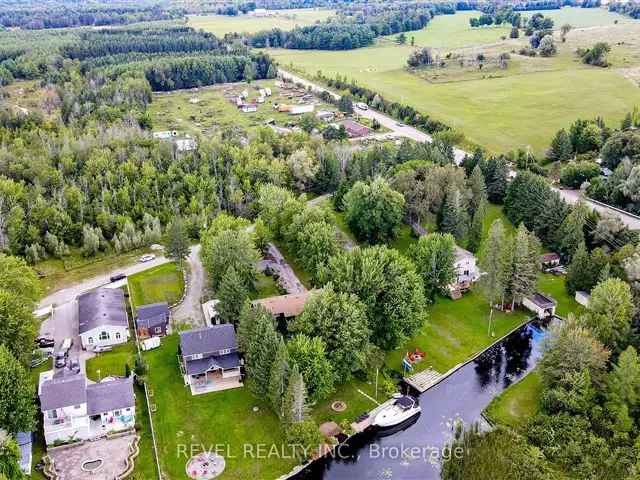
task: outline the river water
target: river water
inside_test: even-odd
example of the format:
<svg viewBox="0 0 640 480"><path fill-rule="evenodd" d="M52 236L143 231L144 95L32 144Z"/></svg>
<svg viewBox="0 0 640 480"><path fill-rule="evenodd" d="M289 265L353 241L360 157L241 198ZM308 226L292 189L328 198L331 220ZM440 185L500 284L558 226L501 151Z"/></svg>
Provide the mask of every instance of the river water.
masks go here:
<svg viewBox="0 0 640 480"><path fill-rule="evenodd" d="M481 414L492 399L531 370L536 364L542 354L543 340L547 337L548 322L533 321L514 332L444 380L419 396L421 413L411 424L402 426L400 430L370 431L352 438L348 445L339 448L333 457L316 462L296 476L296 480L435 480L440 478L440 466L444 447L452 438L456 423L461 421L468 425L475 422L486 425Z"/></svg>

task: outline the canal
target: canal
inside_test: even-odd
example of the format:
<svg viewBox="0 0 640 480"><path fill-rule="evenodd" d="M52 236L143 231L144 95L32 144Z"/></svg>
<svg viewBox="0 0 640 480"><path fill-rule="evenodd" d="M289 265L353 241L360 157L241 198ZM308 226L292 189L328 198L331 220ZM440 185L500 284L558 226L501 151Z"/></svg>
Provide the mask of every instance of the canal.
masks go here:
<svg viewBox="0 0 640 480"><path fill-rule="evenodd" d="M298 480L396 480L435 480L440 478L440 467L444 446L452 439L456 424L461 421L466 425L476 422L484 423L482 412L492 399L531 370L536 364L542 353L543 341L547 335L549 322L532 321L514 332L442 381L419 396L422 413L409 425L405 425L395 431L368 431L352 438L348 444L337 449L333 457L317 461L294 477Z"/></svg>

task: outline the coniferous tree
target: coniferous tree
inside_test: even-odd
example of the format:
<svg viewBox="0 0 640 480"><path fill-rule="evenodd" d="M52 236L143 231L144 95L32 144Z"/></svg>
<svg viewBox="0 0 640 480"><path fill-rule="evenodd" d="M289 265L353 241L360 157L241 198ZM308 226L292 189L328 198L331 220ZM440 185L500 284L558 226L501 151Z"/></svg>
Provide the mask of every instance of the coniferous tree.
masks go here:
<svg viewBox="0 0 640 480"><path fill-rule="evenodd" d="M531 242L530 235L525 226L521 224L517 231L514 242L513 257L513 267L511 271L510 287L510 291L512 298L512 306L517 303L521 303L523 299L533 294L536 289L538 273L537 259L537 251L531 252L531 247L535 247L535 242Z"/></svg>
<svg viewBox="0 0 640 480"><path fill-rule="evenodd" d="M590 256L583 241L576 250L567 269L566 284L566 288L569 294L573 295L580 290L589 291L590 289L586 287L591 283L589 278L590 264Z"/></svg>
<svg viewBox="0 0 640 480"><path fill-rule="evenodd" d="M480 206L484 206L487 201L487 191L484 177L481 170L480 166L476 165L472 172L469 182L471 192L470 211L471 216L473 216Z"/></svg>
<svg viewBox="0 0 640 480"><path fill-rule="evenodd" d="M293 364L289 378L288 385L282 403L282 420L286 428L295 423L301 422L307 419L309 415L310 408L307 401L307 393L303 377L297 364Z"/></svg>
<svg viewBox="0 0 640 480"><path fill-rule="evenodd" d="M440 231L447 233L451 233L455 238L459 242L463 240L467 234L469 218L462 201L462 197L460 191L456 189L450 189L447 193L443 206L440 224Z"/></svg>
<svg viewBox="0 0 640 480"><path fill-rule="evenodd" d="M571 259L577 249L581 244L586 242L584 233L584 229L589 213L588 207L584 203L580 203L574 206L563 222L558 233L560 247L562 252L567 258Z"/></svg>
<svg viewBox="0 0 640 480"><path fill-rule="evenodd" d="M250 340L245 355L247 376L249 387L256 397L261 398L265 398L268 394L271 375L271 371L279 343L279 338L275 328L273 318L270 316L259 314L254 317L256 323L253 330L253 336Z"/></svg>
<svg viewBox="0 0 640 480"><path fill-rule="evenodd" d="M570 159L573 153L573 149L570 137L564 128L557 132L552 141L551 145L547 154L548 158L554 161L565 161Z"/></svg>
<svg viewBox="0 0 640 480"><path fill-rule="evenodd" d="M481 270L487 273L480 279L480 287L482 292L490 307L490 315L489 322L492 321L494 305L503 299L506 291L510 263L507 262L507 240L503 225L499 218L492 223L488 237L483 247L480 264Z"/></svg>
<svg viewBox="0 0 640 480"><path fill-rule="evenodd" d="M284 395L287 389L289 373L290 372L288 350L281 335L277 351L271 370L268 395L269 400L274 411L278 416L282 416L283 412L282 408Z"/></svg>
<svg viewBox="0 0 640 480"><path fill-rule="evenodd" d="M505 195L507 189L508 167L504 158L492 156L485 162L481 164L484 176L489 201L493 203L501 203Z"/></svg>

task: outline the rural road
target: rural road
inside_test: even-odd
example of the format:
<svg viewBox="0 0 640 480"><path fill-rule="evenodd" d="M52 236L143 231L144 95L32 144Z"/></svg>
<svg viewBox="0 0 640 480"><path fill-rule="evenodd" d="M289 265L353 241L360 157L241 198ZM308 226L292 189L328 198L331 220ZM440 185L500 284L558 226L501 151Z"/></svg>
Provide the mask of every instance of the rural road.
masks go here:
<svg viewBox="0 0 640 480"><path fill-rule="evenodd" d="M70 287L53 292L41 300L38 305L39 309L52 305L60 305L75 299L79 295L85 292L110 283L110 277L117 273L123 273L127 276L173 261L163 256L157 256L154 260L144 263L138 263L125 267L120 267L101 275L87 279L77 284Z"/></svg>
<svg viewBox="0 0 640 480"><path fill-rule="evenodd" d="M416 141L431 143L433 140L431 136L413 127L403 124L388 116L369 107L367 110L356 109L358 114L365 118L377 120L380 124L393 132L398 136L402 136ZM319 93L327 91L337 101L341 96L328 89L310 81L302 77L298 76L279 68L278 72L281 77L309 88L313 91ZM454 158L456 165L460 165L467 153L460 149L454 148Z"/></svg>
<svg viewBox="0 0 640 480"><path fill-rule="evenodd" d="M635 217L633 216L592 201L585 197L580 190L566 190L554 188L560 195L562 199L569 204L573 204L577 203L581 200L591 208L591 209L596 211L602 215L611 215L616 216L631 230L640 230L640 218Z"/></svg>

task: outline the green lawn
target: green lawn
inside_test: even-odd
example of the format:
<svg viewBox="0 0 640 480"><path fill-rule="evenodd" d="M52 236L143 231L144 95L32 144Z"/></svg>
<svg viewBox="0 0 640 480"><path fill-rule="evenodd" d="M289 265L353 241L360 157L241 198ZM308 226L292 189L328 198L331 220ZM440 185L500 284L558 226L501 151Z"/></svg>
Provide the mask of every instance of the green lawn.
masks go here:
<svg viewBox="0 0 640 480"><path fill-rule="evenodd" d="M184 289L184 280L182 271L177 267L176 263L170 262L127 277L131 294L131 300L134 306L138 306L165 301L167 301L170 305L177 302L182 296Z"/></svg>
<svg viewBox="0 0 640 480"><path fill-rule="evenodd" d="M415 366L413 373L430 367L442 373L459 364L464 362L516 327L524 323L530 316L529 312L518 310L512 313L494 311L491 335L489 335L489 306L479 293L471 291L458 300L441 297L437 298L434 306L428 310L429 319L418 333L398 348L386 354L386 366L402 372L402 359L407 352L419 348L426 353L426 358Z"/></svg>
<svg viewBox="0 0 640 480"><path fill-rule="evenodd" d="M476 69L448 79L447 71L456 76L456 62L449 62L446 68L436 70L444 79L425 79L405 69L407 59L413 48L408 45L398 45L387 39L379 39L374 46L350 51L304 51L271 49L271 54L286 68L295 68L311 77L319 71L328 76L342 75L374 90L391 100L407 103L463 132L470 143L477 143L496 153L530 145L536 155L543 155L557 129L565 128L578 118L603 117L606 122L616 125L633 106L640 103L640 89L625 77L625 72L617 68L594 68L583 65L575 57L575 48L589 46L603 38L613 45L614 67L637 67L639 58L631 52L636 49L640 26L626 21L623 17L600 9L584 9L574 8L552 13L560 19L567 18L577 25L606 25L592 29L577 30L569 34L569 41L564 45L558 40L559 55L552 58L530 58L512 54L508 70L489 71ZM424 30L415 34L417 43L425 42L442 47L438 54L445 56L449 49L473 42L479 46L499 36L496 27L472 31L463 22L468 13L436 17ZM508 39L482 48L488 54L516 51L529 40L525 37L515 40ZM477 49L463 52L472 56L481 50ZM617 25L610 25L616 17L622 22Z"/></svg>
<svg viewBox="0 0 640 480"><path fill-rule="evenodd" d="M489 419L495 423L513 427L520 427L538 412L540 399L542 392L542 385L540 376L537 371L533 371L518 382L512 385L497 397L495 397L485 410L485 414Z"/></svg>
<svg viewBox="0 0 640 480"><path fill-rule="evenodd" d="M569 295L566 290L566 277L562 276L557 276L550 274L541 274L538 283L539 291L551 295L558 303L556 310L556 314L564 318L571 312L575 312L582 308L575 300L575 298Z"/></svg>
<svg viewBox="0 0 640 480"><path fill-rule="evenodd" d="M279 28L285 31L291 30L298 26L307 26L326 19L334 14L333 10L319 9L291 9L278 12L277 16L265 17L254 17L246 15L231 16L221 15L191 16L188 19L188 24L194 28L201 29L221 37L228 33L253 33L264 30Z"/></svg>
<svg viewBox="0 0 640 480"><path fill-rule="evenodd" d="M87 360L86 365L86 369L87 377L96 382L108 376L124 376L126 363L133 370L135 362L136 349L133 336L127 343L114 347L112 351L101 353Z"/></svg>
<svg viewBox="0 0 640 480"><path fill-rule="evenodd" d="M403 223L399 230L398 236L391 242L389 246L397 250L402 254L406 254L410 246L418 240L413 234L412 230L410 226Z"/></svg>
<svg viewBox="0 0 640 480"><path fill-rule="evenodd" d="M278 419L264 402L255 398L246 387L195 396L184 385L177 361L178 335L173 335L163 339L163 347L144 353L150 367L149 382L153 392L153 402L157 409L153 416L156 431L162 471L166 477L177 480L186 478L185 465L190 455L183 455L185 446L188 452L192 445L199 450L216 448L224 449L226 468L220 479L272 479L289 471L295 464L294 460L271 457L262 459L243 457L243 445L282 445L284 440ZM258 413L252 410L258 406Z"/></svg>

